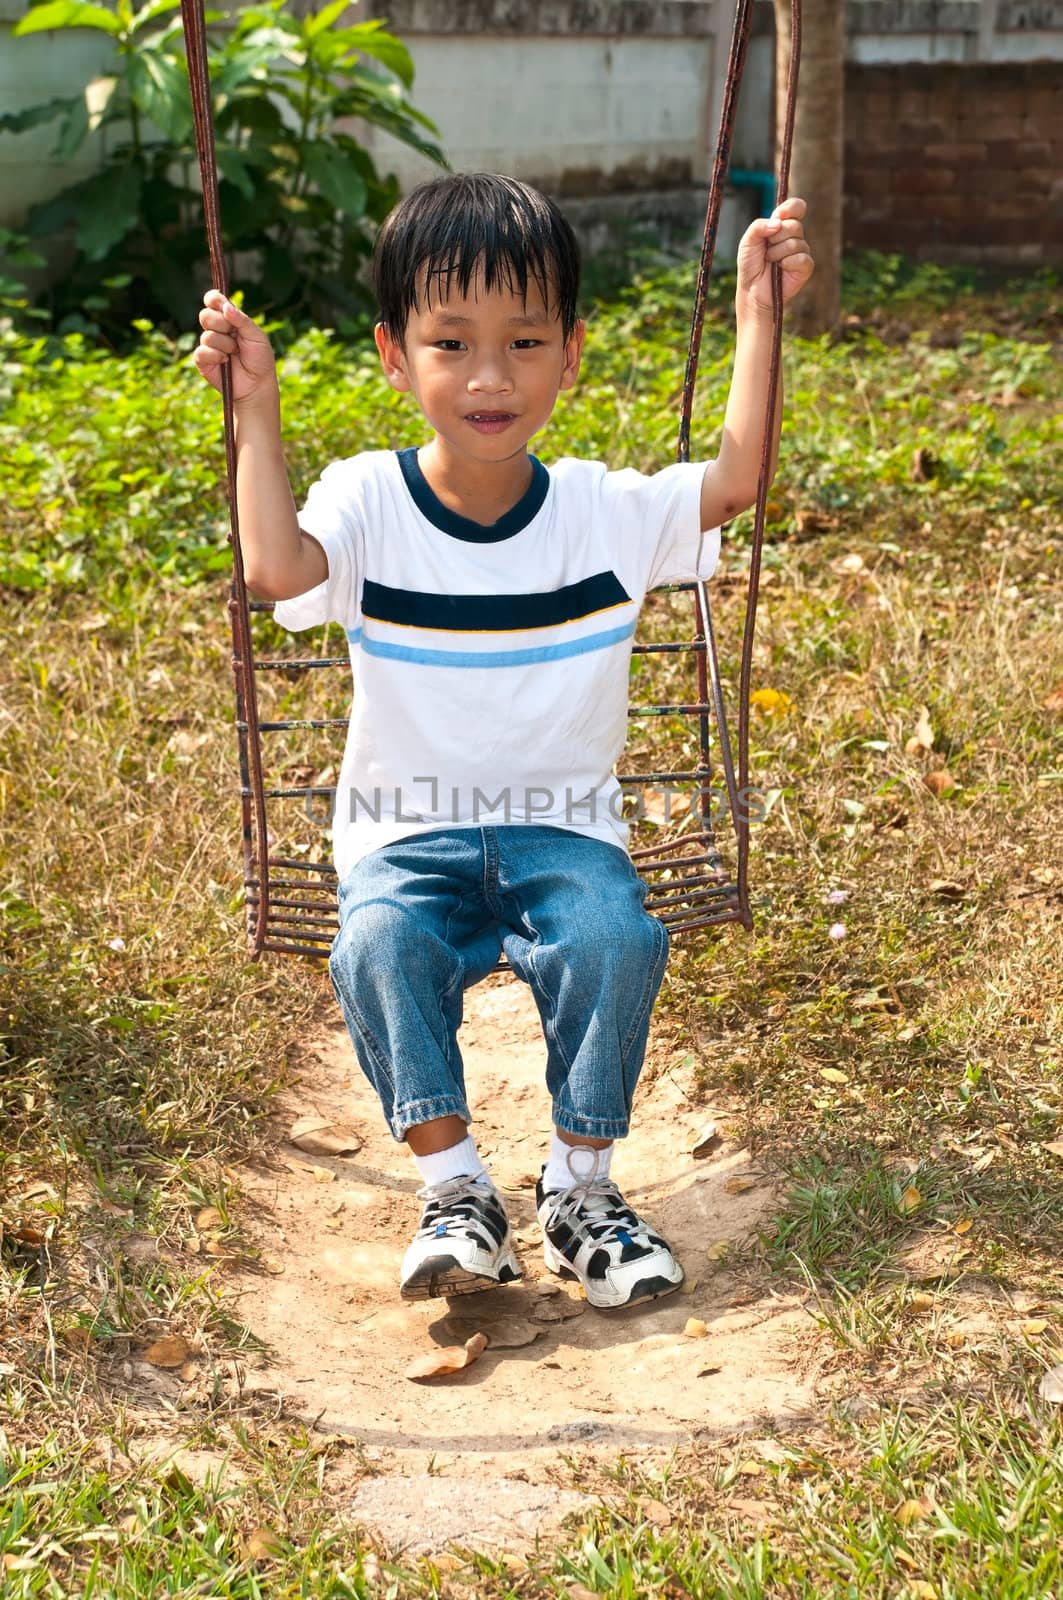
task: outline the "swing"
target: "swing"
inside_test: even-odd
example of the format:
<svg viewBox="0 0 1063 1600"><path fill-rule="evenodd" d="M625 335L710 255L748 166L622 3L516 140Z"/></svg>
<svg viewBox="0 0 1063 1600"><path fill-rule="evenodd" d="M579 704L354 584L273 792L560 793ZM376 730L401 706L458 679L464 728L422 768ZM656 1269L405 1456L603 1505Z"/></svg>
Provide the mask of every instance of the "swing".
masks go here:
<svg viewBox="0 0 1063 1600"><path fill-rule="evenodd" d="M676 664L694 658L695 693L630 706L632 722L665 717L696 728L697 758L665 770L617 769L622 790L644 793L646 789L689 795L687 819L695 825L665 842L632 848L632 860L647 885L646 908L667 925L671 937L731 921L753 928L749 889L749 723L752 658L782 334L781 266L772 266L773 322L768 401L752 538L739 676L737 769L727 725L719 661L706 581L675 584L656 591L667 609L683 608L685 638L665 640L638 638L632 648L635 680L653 670L671 679ZM265 773L262 736L325 733L332 741L348 724L347 715L331 713L326 693L320 715L260 715L260 697L284 714L286 685L307 678L318 693L329 669L350 667L349 656L255 655L252 617L273 612L274 602L249 600L245 584L234 484L236 462L231 376L227 365L222 369L224 429L233 568L229 602L236 703L248 957L255 960L263 950L326 960L338 926L335 868L329 862L308 859L314 842L298 838L289 807L289 841L274 850L266 803L301 800L319 848L325 821L315 808L335 793L298 741ZM753 0L738 0L725 81L682 391L676 460L689 461L691 419L707 292L753 11ZM222 241L203 0L181 1L213 287L228 294L228 276ZM779 168L778 200L787 196L800 51L801 0L791 0L792 40ZM735 870L729 870L717 843L715 809L722 797L734 829ZM714 788L712 730L716 733L724 791Z"/></svg>

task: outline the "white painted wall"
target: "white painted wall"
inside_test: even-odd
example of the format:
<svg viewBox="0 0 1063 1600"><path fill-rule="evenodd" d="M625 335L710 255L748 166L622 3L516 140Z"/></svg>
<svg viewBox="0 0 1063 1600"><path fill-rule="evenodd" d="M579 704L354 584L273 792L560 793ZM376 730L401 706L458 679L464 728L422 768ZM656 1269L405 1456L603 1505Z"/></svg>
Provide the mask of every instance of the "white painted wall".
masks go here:
<svg viewBox="0 0 1063 1600"><path fill-rule="evenodd" d="M111 55L109 40L101 33L87 30L13 38L5 17L23 15L26 8L19 0L0 3L0 104L6 112L14 112L62 96L67 96L104 70ZM99 157L100 142L89 138L75 159L60 165L50 156L57 137L58 121L17 135L0 134L0 224L15 225L29 205L94 172Z"/></svg>
<svg viewBox="0 0 1063 1600"><path fill-rule="evenodd" d="M711 39L556 37L425 35L408 39L416 70L414 101L438 124L448 159L457 170L497 170L536 181L555 191L589 193L588 184L571 181L580 173L600 173L606 178L632 168L650 174L689 161L704 168L704 118L714 62ZM395 171L405 187L434 173L430 163L372 128L363 133L384 168Z"/></svg>

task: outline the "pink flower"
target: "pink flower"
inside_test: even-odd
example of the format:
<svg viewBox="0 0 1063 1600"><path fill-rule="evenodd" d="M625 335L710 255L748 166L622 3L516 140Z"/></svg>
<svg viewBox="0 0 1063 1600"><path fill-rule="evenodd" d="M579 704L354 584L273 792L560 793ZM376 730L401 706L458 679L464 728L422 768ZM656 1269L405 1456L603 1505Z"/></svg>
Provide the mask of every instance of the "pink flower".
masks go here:
<svg viewBox="0 0 1063 1600"><path fill-rule="evenodd" d="M847 930L845 923L838 923L832 924L828 931L828 936L833 940L840 941L846 937Z"/></svg>
<svg viewBox="0 0 1063 1600"><path fill-rule="evenodd" d="M849 891L841 889L833 889L828 894L826 898L826 903L833 905L839 905L845 903L849 896Z"/></svg>

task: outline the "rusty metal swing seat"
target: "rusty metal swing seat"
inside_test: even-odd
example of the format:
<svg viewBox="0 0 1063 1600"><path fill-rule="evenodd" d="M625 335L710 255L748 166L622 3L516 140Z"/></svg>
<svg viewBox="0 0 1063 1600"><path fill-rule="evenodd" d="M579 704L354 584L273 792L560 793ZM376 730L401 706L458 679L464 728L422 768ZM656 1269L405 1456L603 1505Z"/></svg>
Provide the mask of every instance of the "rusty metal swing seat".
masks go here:
<svg viewBox="0 0 1063 1600"><path fill-rule="evenodd" d="M752 928L749 888L749 718L753 644L782 335L781 268L772 267L774 317L764 441L751 546L738 693L737 764L728 731L722 679L707 586L703 581L668 586L668 609L684 608L684 639L636 640L634 661L667 668L670 658L694 659L694 693L630 707L632 720L674 718L697 729L696 759L662 771L617 770L623 790L661 789L690 797L684 825L671 839L632 849L632 859L648 887L646 906L676 935L731 921ZM338 926L335 870L329 861L307 859L308 842L275 850L267 806L302 800L307 815L334 792L306 767L266 775L262 736L318 733L341 743L347 715L260 716L258 674L262 674L263 694L277 698L277 684L351 668L349 655L258 655L254 651L252 617L273 611L273 602L250 600L245 584L235 493L235 440L231 376L223 367L223 407L233 569L229 603L236 698L248 955L255 959L262 951L326 958ZM753 11L753 0L738 0L720 115L682 393L677 460L689 461L690 427L707 292ZM228 294L228 276L222 241L203 0L181 0L213 286ZM778 198L787 193L800 49L800 0L792 0L792 34L785 121L780 142ZM717 842L715 810L721 799L734 827L734 871L726 865ZM320 844L322 821L313 829Z"/></svg>

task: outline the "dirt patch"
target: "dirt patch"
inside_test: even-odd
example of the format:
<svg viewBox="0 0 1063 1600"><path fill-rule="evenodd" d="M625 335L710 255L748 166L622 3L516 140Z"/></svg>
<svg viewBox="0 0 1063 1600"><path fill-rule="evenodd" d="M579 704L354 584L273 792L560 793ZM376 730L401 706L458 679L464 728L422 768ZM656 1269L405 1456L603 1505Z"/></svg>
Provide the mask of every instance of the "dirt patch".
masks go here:
<svg viewBox="0 0 1063 1600"><path fill-rule="evenodd" d="M228 1277L227 1304L268 1346L269 1358L246 1375L249 1387L284 1398L288 1407L323 1429L358 1438L361 1458L395 1487L361 1487L354 1514L397 1543L409 1545L429 1474L456 1517L439 1515L429 1536L437 1545L462 1536L454 1521L491 1543L523 1543L558 1501L540 1494L562 1454L668 1453L693 1437L779 1429L809 1413L816 1385L807 1360L814 1326L798 1298L755 1294L729 1269L720 1244L743 1242L772 1209L773 1193L744 1150L725 1144L706 1162L687 1153L711 1111L690 1101L675 1070L648 1071L632 1135L618 1147L613 1174L633 1202L663 1229L687 1270L687 1292L628 1312L598 1313L543 1266L532 1191L551 1133L540 1025L529 991L515 979L499 976L470 992L461 1039L478 1145L508 1203L526 1276L520 1284L452 1300L403 1304L397 1290L400 1259L419 1218L418 1176L405 1148L392 1141L339 1018L306 1044L306 1065L282 1108L283 1128L312 1111L356 1130L362 1145L352 1157L309 1156L281 1140L265 1160L242 1172L245 1219L270 1271ZM495 1339L475 1366L429 1385L403 1376L412 1358L478 1330ZM688 1318L707 1325L702 1337L687 1335Z"/></svg>

